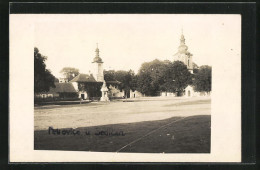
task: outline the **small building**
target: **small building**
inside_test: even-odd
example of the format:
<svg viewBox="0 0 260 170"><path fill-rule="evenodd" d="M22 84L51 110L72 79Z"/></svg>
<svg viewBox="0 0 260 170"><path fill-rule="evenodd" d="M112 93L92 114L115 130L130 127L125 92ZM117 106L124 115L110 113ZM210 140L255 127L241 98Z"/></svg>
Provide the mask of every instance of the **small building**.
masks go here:
<svg viewBox="0 0 260 170"><path fill-rule="evenodd" d="M125 93L124 90L121 90L116 87L117 86L112 84L117 82L112 81L114 82L108 81L107 84L111 84L107 87L109 88L108 97L112 99L121 98L123 97ZM118 81L117 83L119 83Z"/></svg>
<svg viewBox="0 0 260 170"><path fill-rule="evenodd" d="M43 92L34 96L37 98L44 99L48 98L57 99L55 98L68 99L77 98L77 92L74 88L72 84L73 83L55 83L56 88L51 87L49 91L47 92Z"/></svg>
<svg viewBox="0 0 260 170"><path fill-rule="evenodd" d="M69 83L68 78L60 77L59 79L59 83L68 83L68 81Z"/></svg>
<svg viewBox="0 0 260 170"><path fill-rule="evenodd" d="M161 92L160 95L161 96L163 97L172 96L176 97L177 95L177 93L171 92Z"/></svg>
<svg viewBox="0 0 260 170"><path fill-rule="evenodd" d="M100 89L103 83L104 82L97 82L94 77L93 74L87 75L89 74L79 74L70 81L70 82L73 86L75 90L76 90L78 94L78 98L80 98L84 100L89 99L95 99L99 97L101 97L101 92L97 89Z"/></svg>
<svg viewBox="0 0 260 170"><path fill-rule="evenodd" d="M185 89L184 96L187 97L191 97L198 96L199 95L197 91L196 93L194 90L194 87L190 85L188 85Z"/></svg>
<svg viewBox="0 0 260 170"><path fill-rule="evenodd" d="M198 92L194 91L194 87L190 85L185 88L184 96L187 97L191 97L206 96L210 96L210 92L206 93L208 92Z"/></svg>
<svg viewBox="0 0 260 170"><path fill-rule="evenodd" d="M131 90L130 91L130 98L136 98L143 97L143 94L136 90L135 91Z"/></svg>

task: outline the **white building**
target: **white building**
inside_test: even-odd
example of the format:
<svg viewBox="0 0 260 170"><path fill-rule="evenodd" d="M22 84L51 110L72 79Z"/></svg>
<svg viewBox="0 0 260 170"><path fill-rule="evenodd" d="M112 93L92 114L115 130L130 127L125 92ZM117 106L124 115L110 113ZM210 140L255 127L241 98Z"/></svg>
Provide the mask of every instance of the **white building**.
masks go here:
<svg viewBox="0 0 260 170"><path fill-rule="evenodd" d="M180 41L180 46L178 47L178 51L177 53L173 55L174 59L174 61L182 61L187 67L190 72L193 73L193 62L192 57L193 55L188 51L188 47L185 43L185 39L183 33L182 33Z"/></svg>
<svg viewBox="0 0 260 170"><path fill-rule="evenodd" d="M194 56L188 51L188 47L185 43L185 39L183 33L182 34L180 40L180 46L178 48L178 52L172 56L174 56L174 61L181 61L186 65L188 70L193 74L193 60L192 56ZM204 96L210 95L210 93L202 92L197 92L195 91L193 86L189 85L185 88L184 95L186 97Z"/></svg>
<svg viewBox="0 0 260 170"><path fill-rule="evenodd" d="M180 44L178 48L178 52L173 55L173 61L180 61L184 63L187 67L187 68L193 75L193 60L192 56L194 56L188 51L188 47L185 43L185 38L182 32L180 40ZM185 96L190 97L198 95L197 92L194 91L194 87L190 85L189 85L185 88L184 95ZM165 92L161 92L161 96L176 96L176 93Z"/></svg>
<svg viewBox="0 0 260 170"><path fill-rule="evenodd" d="M94 77L97 82L103 82L104 80L103 66L103 62L99 55L99 48L97 47L95 51L96 53L96 55L94 59L93 58L92 67L92 73Z"/></svg>

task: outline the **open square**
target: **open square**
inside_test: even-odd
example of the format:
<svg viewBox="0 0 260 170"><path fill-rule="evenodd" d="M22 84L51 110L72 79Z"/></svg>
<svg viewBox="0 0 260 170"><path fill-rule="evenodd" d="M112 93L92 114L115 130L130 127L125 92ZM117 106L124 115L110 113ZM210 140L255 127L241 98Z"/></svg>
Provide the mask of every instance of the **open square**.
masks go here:
<svg viewBox="0 0 260 170"><path fill-rule="evenodd" d="M35 107L35 137L35 150L62 150L112 152L132 152L155 153L210 153L210 124L211 102L210 97L196 97L192 98L178 97L144 97L142 98L117 100L112 102L102 103L90 103L70 105L52 105Z"/></svg>

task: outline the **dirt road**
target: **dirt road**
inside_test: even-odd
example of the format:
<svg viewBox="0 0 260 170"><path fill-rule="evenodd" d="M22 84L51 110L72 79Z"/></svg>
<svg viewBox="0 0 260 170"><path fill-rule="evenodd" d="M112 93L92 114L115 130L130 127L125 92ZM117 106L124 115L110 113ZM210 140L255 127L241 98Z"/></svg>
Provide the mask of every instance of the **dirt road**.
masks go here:
<svg viewBox="0 0 260 170"><path fill-rule="evenodd" d="M195 97L191 98L179 97L146 97L132 100L132 99L103 103L101 102L77 105L35 107L34 114L34 124L35 130L44 130L50 127L57 128L73 128L106 125L110 124L129 123L146 121L161 120L173 117L177 117L201 115L211 115L211 102L210 97Z"/></svg>

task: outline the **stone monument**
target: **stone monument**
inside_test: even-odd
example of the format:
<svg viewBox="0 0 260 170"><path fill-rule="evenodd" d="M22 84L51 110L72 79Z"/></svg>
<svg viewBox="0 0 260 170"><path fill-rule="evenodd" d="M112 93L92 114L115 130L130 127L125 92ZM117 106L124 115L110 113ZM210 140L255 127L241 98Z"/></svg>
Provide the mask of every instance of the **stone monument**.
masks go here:
<svg viewBox="0 0 260 170"><path fill-rule="evenodd" d="M102 101L110 101L108 97L108 89L106 85L106 82L104 81L101 89L102 95L101 99L99 100Z"/></svg>

